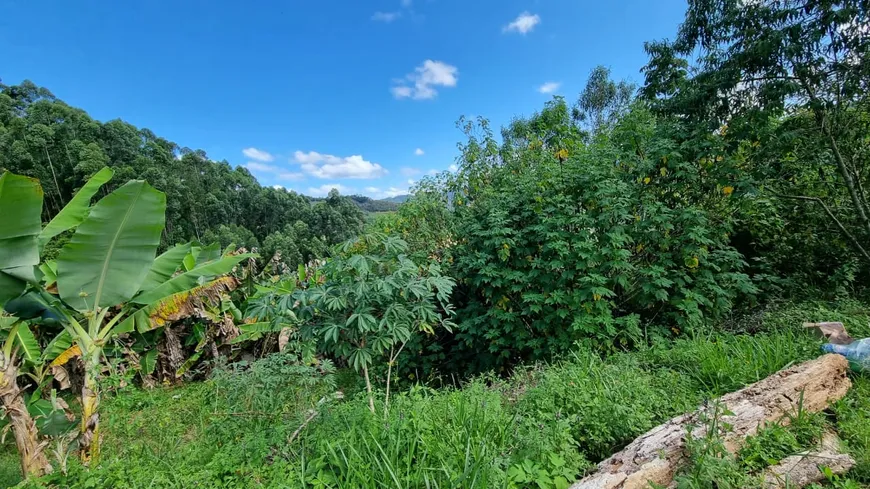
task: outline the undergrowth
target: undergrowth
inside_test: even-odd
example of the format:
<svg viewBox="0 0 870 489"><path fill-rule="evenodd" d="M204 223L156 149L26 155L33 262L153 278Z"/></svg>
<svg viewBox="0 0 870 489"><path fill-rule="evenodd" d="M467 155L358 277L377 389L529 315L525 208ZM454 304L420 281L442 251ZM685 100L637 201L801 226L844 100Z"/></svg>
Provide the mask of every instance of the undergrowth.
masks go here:
<svg viewBox="0 0 870 489"><path fill-rule="evenodd" d="M249 365L226 367L208 381L152 390L128 389L105 401L103 461L98 468L86 470L70 459L66 470L21 487L98 488L443 488L564 488L632 439L670 417L692 409L706 401L760 379L788 365L817 355L821 341L799 327L802 321L841 319L856 336L867 332L867 308L850 301L841 305L804 304L753 316L753 327L709 332L604 358L583 348L557 362L518 369L510 379L482 375L457 388L433 389L419 384L393 394L388 407L382 392L376 397L377 415L370 414L365 394L345 389L345 399L338 399L336 375L328 364L301 365L276 355ZM858 463L848 477L835 481L840 487L870 483L870 380L856 374L851 393L832 407L829 418L807 417L807 423L761 431L736 457L718 456L712 440L691 447L696 455L680 487L713 487L710 482L739 484L774 460L806 447L818 436L813 427L825 422L835 429ZM0 480L14 482L18 467L13 452L0 454Z"/></svg>

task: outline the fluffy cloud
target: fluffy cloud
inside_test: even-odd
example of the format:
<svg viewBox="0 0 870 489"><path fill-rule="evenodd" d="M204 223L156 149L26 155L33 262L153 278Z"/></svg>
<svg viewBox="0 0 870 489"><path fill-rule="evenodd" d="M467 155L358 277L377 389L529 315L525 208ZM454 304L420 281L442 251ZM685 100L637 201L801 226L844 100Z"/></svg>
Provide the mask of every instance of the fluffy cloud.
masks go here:
<svg viewBox="0 0 870 489"><path fill-rule="evenodd" d="M561 87L561 83L557 82L546 82L538 88L538 91L543 94L550 94L555 92Z"/></svg>
<svg viewBox="0 0 870 489"><path fill-rule="evenodd" d="M374 13L371 18L371 20L379 22L389 23L395 21L401 17L401 12L379 12Z"/></svg>
<svg viewBox="0 0 870 489"><path fill-rule="evenodd" d="M417 100L431 99L438 95L435 87L456 87L458 80L458 68L440 61L425 60L414 72L406 75L405 79L397 80L391 90L396 99L411 98Z"/></svg>
<svg viewBox="0 0 870 489"><path fill-rule="evenodd" d="M309 152L295 151L293 160L301 165L301 169L305 174L320 178L342 178L369 179L383 176L389 173L381 165L364 160L361 155L355 155L344 157L318 153L314 151Z"/></svg>
<svg viewBox="0 0 870 489"><path fill-rule="evenodd" d="M249 162L244 165L244 167L253 172L260 173L267 173L274 174L279 180L299 180L305 177L303 174L298 172L289 172L284 170L277 166L258 162Z"/></svg>
<svg viewBox="0 0 870 489"><path fill-rule="evenodd" d="M274 173L279 171L278 167L272 165L256 162L249 162L244 165L249 171L255 172Z"/></svg>
<svg viewBox="0 0 870 489"><path fill-rule="evenodd" d="M414 152L415 155L417 156L421 156L425 154L424 150L420 148L417 148Z"/></svg>
<svg viewBox="0 0 870 489"><path fill-rule="evenodd" d="M307 194L311 196L319 197L326 196L333 189L338 190L340 194L347 195L353 192L352 188L336 183L326 184L316 187L309 187L307 190Z"/></svg>
<svg viewBox="0 0 870 489"><path fill-rule="evenodd" d="M256 148L250 147L242 150L242 153L247 157L251 159L263 162L270 162L274 160L274 156L269 153L265 151L260 150Z"/></svg>
<svg viewBox="0 0 870 489"><path fill-rule="evenodd" d="M540 15L532 14L526 11L520 14L515 20L503 27L503 32L509 33L510 32L515 32L524 35L533 30L541 21Z"/></svg>

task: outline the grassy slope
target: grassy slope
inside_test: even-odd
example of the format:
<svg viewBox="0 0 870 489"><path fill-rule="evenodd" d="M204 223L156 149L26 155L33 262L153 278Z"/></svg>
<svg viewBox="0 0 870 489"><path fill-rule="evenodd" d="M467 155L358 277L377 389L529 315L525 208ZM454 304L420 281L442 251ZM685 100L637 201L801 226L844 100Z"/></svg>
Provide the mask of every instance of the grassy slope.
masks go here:
<svg viewBox="0 0 870 489"><path fill-rule="evenodd" d="M811 305L793 306L759 316L735 327L756 329L751 337L738 331L701 335L664 344L643 351L616 355L604 360L583 350L552 365L531 367L516 373L510 381L482 377L456 390L433 390L419 386L394 397L389 413L370 416L363 398L356 396L328 408L292 443L286 442L300 422L228 414L214 381L151 391L131 390L105 402L105 455L101 469L85 472L71 462L69 478L55 477L52 481L62 487L265 487L274 488L361 487L562 487L589 467L663 420L694 407L703 401L764 377L790 363L816 356L820 342L800 330L800 323L807 320L843 320L854 336L868 336L868 308L853 302L833 306ZM855 375L855 389L833 409L831 419L859 462L849 477L866 485L870 480L870 379ZM13 451L7 450L0 455L0 481L15 481L17 465Z"/></svg>

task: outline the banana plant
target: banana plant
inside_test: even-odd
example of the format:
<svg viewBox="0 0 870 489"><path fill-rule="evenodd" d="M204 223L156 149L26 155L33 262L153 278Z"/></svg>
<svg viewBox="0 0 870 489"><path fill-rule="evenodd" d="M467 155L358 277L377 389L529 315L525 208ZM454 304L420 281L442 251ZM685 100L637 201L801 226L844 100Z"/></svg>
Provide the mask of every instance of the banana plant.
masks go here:
<svg viewBox="0 0 870 489"><path fill-rule="evenodd" d="M4 224L0 228L0 308L25 290L28 281L34 281L39 260L37 240L41 231L42 191L37 181L29 178L5 173L0 178L0 207L4 212L8 209L18 208L18 212L4 216ZM25 477L40 476L52 470L44 452L45 446L40 440L36 425L26 406L18 382L20 370L19 358L32 360L39 356L37 343L27 323L16 317L0 313L0 329L6 336L0 356L0 401L9 421L20 457L22 473Z"/></svg>
<svg viewBox="0 0 870 489"><path fill-rule="evenodd" d="M103 169L94 185L89 182L49 224L38 232L26 250L22 246L21 254L28 253L7 267L0 261L0 273L15 280L30 282L14 305L18 308L41 301L46 304L44 310L59 316L84 364L84 384L82 389L81 456L85 465L98 462L100 446L100 430L99 415L100 391L98 383L104 347L116 336L137 328L141 331L162 326L190 307L191 301L225 287L235 279L221 276L230 272L238 263L256 255L246 254L223 256L209 248L197 248L194 258L192 245L179 245L155 258L165 223L166 196L143 181L129 181L91 206L90 199L111 174L111 170ZM32 230L34 217L38 228L42 202L42 192L38 185L30 189L33 196L12 206L1 200L0 213L25 224ZM46 266L54 275L52 288L37 280L39 250L55 236L73 229L74 233L56 257L56 269ZM3 177L15 181L21 177L6 173ZM30 274L21 272L22 267L34 268ZM24 213L29 220L18 217ZM50 294L56 288L57 296Z"/></svg>

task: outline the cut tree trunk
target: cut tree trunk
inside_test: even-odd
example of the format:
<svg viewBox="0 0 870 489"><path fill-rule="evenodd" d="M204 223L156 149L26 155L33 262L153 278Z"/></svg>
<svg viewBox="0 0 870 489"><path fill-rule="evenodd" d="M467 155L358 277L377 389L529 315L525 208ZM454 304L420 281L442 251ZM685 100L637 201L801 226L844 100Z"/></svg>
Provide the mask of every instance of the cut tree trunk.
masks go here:
<svg viewBox="0 0 870 489"><path fill-rule="evenodd" d="M18 370L14 357L7 359L0 352L0 400L12 430L20 458L22 473L24 477L38 477L51 472L52 468L44 452L46 442L40 442L38 431L34 421L28 411L22 396L22 392L17 383Z"/></svg>
<svg viewBox="0 0 870 489"><path fill-rule="evenodd" d="M723 421L731 425L731 430L724 435L725 447L733 453L737 451L746 437L755 434L759 428L771 423L786 422L785 415L802 409L808 412L818 412L827 408L830 403L843 397L852 385L847 376L848 363L844 356L829 354L808 362L782 370L750 386L722 397L718 402L734 415L723 416ZM600 463L597 471L572 485L570 489L646 489L652 483L667 487L671 483L679 466L685 461L685 445L688 436L703 437L706 428L698 420L707 408L697 411L676 417L640 436L621 451Z"/></svg>

